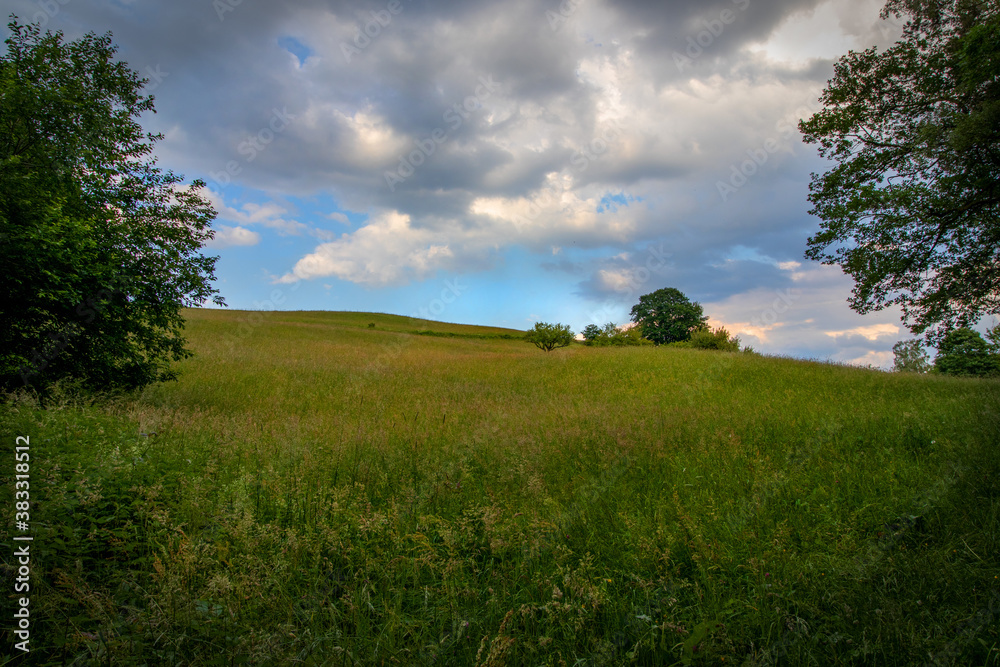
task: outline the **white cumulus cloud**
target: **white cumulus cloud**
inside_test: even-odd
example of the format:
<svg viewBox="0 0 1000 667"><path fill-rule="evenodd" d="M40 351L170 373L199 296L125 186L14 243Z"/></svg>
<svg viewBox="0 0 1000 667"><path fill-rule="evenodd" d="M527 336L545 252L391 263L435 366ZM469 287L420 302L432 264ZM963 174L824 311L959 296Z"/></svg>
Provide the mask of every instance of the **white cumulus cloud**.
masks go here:
<svg viewBox="0 0 1000 667"><path fill-rule="evenodd" d="M222 248L234 246L251 246L256 245L260 242L261 238L258 233L240 226L231 226L221 225L215 228L215 235L214 239L206 244L207 247L214 248Z"/></svg>
<svg viewBox="0 0 1000 667"><path fill-rule="evenodd" d="M411 226L409 216L393 211L377 217L353 233L345 234L333 241L319 245L315 250L298 261L292 270L277 280L281 283L291 283L300 280L331 276L356 283L374 286L399 284L413 278L424 278L440 268L446 268L454 255L443 233Z"/></svg>

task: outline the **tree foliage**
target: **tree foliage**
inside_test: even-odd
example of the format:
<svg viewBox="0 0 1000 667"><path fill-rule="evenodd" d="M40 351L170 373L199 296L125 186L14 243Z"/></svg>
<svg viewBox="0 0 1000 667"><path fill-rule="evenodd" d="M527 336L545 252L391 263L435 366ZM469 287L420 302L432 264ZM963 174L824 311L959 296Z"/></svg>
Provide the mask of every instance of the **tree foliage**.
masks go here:
<svg viewBox="0 0 1000 667"><path fill-rule="evenodd" d="M642 337L639 327L620 327L610 321L601 328L593 324L584 327L583 334L586 344L596 346L629 346L650 345L650 341Z"/></svg>
<svg viewBox="0 0 1000 667"><path fill-rule="evenodd" d="M1000 322L986 331L986 338L991 352L995 354L1000 354Z"/></svg>
<svg viewBox="0 0 1000 667"><path fill-rule="evenodd" d="M820 154L839 163L824 175L813 174L809 198L822 221L820 232L810 238L806 257L841 266L856 282L849 305L861 314L898 304L910 329L936 342L950 329L972 324L985 314L998 312L1000 301L1000 4L995 0L889 0L881 15L907 18L902 37L884 52L874 48L842 56L822 97L824 109L799 124L807 143L818 143Z"/></svg>
<svg viewBox="0 0 1000 667"><path fill-rule="evenodd" d="M586 342L589 344L594 342L602 333L602 329L595 324L589 324L582 330L581 334Z"/></svg>
<svg viewBox="0 0 1000 667"><path fill-rule="evenodd" d="M651 293L641 296L638 303L631 310L631 318L639 327L643 337L659 345L688 340L693 332L706 328L707 316L703 316L703 310L700 304L690 301L685 295L675 288L664 288Z"/></svg>
<svg viewBox="0 0 1000 667"><path fill-rule="evenodd" d="M925 373L931 369L927 354L920 339L910 339L912 340L899 341L893 346L894 358L894 371L899 372Z"/></svg>
<svg viewBox="0 0 1000 667"><path fill-rule="evenodd" d="M570 345L574 339L573 333L570 329L569 325L555 324L551 324L543 322L536 322L533 328L528 331L525 335L524 340L532 343L537 347L547 352Z"/></svg>
<svg viewBox="0 0 1000 667"><path fill-rule="evenodd" d="M961 376L994 376L1000 374L1000 357L992 351L991 346L978 332L968 328L958 328L945 335L940 344L934 366L942 373Z"/></svg>
<svg viewBox="0 0 1000 667"><path fill-rule="evenodd" d="M8 389L28 383L42 389L67 377L89 388L105 390L131 389L174 377L168 363L189 355L183 340L180 307L199 305L209 298L223 306L211 284L216 258L201 255L202 244L213 237L210 224L216 213L199 192L202 181L183 188L180 177L160 170L148 156L160 135L145 134L135 118L153 109L153 97L140 94L145 81L115 57L110 35L87 35L77 41L64 43L62 33L41 33L38 27L11 21L6 53L0 60L0 256L5 272L5 288L0 296L0 386Z"/></svg>

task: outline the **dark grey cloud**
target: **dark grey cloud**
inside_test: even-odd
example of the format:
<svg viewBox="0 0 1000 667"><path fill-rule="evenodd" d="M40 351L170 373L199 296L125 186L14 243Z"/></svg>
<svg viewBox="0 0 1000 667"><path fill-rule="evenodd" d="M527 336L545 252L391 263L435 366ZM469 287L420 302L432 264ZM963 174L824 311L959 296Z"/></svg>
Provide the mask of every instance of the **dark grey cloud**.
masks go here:
<svg viewBox="0 0 1000 667"><path fill-rule="evenodd" d="M638 52L650 61L664 66L649 69L658 84L690 75L705 76L730 69L734 57L749 44L764 41L787 17L808 11L820 4L820 0L721 0L660 3L650 3L637 0L610 3L616 10L622 25L641 31L635 42ZM684 66L678 68L678 55Z"/></svg>
<svg viewBox="0 0 1000 667"><path fill-rule="evenodd" d="M448 134L448 143L399 190L434 191L449 199L449 190L515 195L540 186L545 174L567 164L577 149L599 133L594 127L600 93L577 76L577 64L597 50L610 59L632 48L639 56L635 73L660 83L675 79L674 64L662 53L682 47L688 34L726 9L737 17L705 50L723 69L735 66L724 59L750 41L762 39L789 14L812 7L816 0L794 3L765 1L656 4L629 2L577 7L555 31L545 13L559 10L559 4L546 2L476 3L399 2L400 11L347 63L341 49L378 16L387 17L388 2L307 2L253 4L222 2L126 4L69 2L46 22L75 32L111 29L125 59L141 72L148 67L167 74L156 90L158 114L152 122L162 129L180 128L173 158L186 162L184 168L208 171L231 160L245 137L259 131L275 106L296 115L319 103L348 113L366 107L404 140L420 139L443 125L443 112L472 92L479 76L488 75L504 84L503 96L513 110L505 121L487 125L479 114ZM350 198L356 192L375 205L398 206L399 198L386 191L382 172L393 164L371 165L366 173L338 158L353 139L343 126L329 121L308 129L292 127L280 140L243 167L243 179L261 188L270 180L299 182L303 190L330 188ZM635 160L597 162L580 183L620 183L683 177L686 164L653 134ZM524 121L525 104L541 109L539 121L552 143L541 153L506 152L494 146ZM575 37L588 10L600 9L608 35L618 35L617 44L604 39L599 47ZM319 58L311 69L293 70L290 55L277 44L287 34L300 41ZM36 3L15 2L25 17L38 12ZM412 197L414 214L423 214L426 197ZM487 178L512 162L507 178Z"/></svg>

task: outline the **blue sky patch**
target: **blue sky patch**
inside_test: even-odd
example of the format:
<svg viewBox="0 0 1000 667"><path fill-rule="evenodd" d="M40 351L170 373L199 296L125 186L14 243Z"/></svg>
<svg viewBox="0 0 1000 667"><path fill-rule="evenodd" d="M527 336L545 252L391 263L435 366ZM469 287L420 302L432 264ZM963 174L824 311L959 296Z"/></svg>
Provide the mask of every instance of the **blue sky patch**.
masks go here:
<svg viewBox="0 0 1000 667"><path fill-rule="evenodd" d="M627 207L632 201L638 201L635 197L623 192L615 194L606 194L601 198L600 203L596 209L598 213L609 212L617 212L620 207Z"/></svg>
<svg viewBox="0 0 1000 667"><path fill-rule="evenodd" d="M289 36L278 37L278 45L282 48L296 56L300 65L304 64L307 58L313 54L312 50L296 38Z"/></svg>

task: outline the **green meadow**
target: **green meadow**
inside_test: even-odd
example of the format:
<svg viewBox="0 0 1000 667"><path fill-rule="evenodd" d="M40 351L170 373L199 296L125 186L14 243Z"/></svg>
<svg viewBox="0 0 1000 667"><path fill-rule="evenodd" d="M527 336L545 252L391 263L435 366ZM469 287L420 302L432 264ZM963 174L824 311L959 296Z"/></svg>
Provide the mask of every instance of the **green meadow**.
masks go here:
<svg viewBox="0 0 1000 667"><path fill-rule="evenodd" d="M4 664L103 665L1000 665L1000 381L900 374L759 355L670 348L570 346L547 354L518 339L522 332L364 313L188 311L187 335L195 356L179 364L181 379L128 397L93 401L58 397L44 408L27 395L11 396L0 408L7 455L1 472L6 525L14 526L14 436L30 436L31 545L31 652L16 651L6 617ZM6 580L12 583L17 569L9 530L1 556Z"/></svg>

